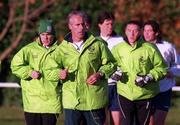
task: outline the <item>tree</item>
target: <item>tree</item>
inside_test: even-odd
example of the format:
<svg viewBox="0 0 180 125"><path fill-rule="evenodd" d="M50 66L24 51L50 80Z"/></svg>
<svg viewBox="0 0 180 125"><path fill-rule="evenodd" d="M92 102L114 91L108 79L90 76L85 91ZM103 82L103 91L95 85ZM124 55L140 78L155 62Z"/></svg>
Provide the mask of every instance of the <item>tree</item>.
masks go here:
<svg viewBox="0 0 180 125"><path fill-rule="evenodd" d="M139 19L143 21L145 21L151 19L157 20L160 24L164 37L174 43L179 50L180 53L180 12L180 1L178 0L134 0L114 0L114 6L115 14L117 21L121 22L126 20L133 19Z"/></svg>
<svg viewBox="0 0 180 125"><path fill-rule="evenodd" d="M27 0L23 1L12 0L14 1L9 1L8 5L5 5L4 4L4 8L7 6L8 6L9 10L8 9L9 14L7 18L7 20L5 20L6 23L3 28L0 34L0 43L2 44L3 41L7 41L5 39L10 35L12 36L8 41L11 44L7 46L4 47L8 47L4 49L0 55L0 60L3 61L6 57L7 59L14 49L16 49L20 42L24 36L25 33L29 30L28 28L28 24L32 23L33 21L39 17L39 15L43 13L46 9L48 7L54 4L55 0L49 0L48 2L44 0L44 2L39 7L32 11L29 6L31 5L29 4L34 4L35 0ZM19 9L22 8L23 8L23 10ZM3 5L3 3L0 4ZM6 10L5 11L6 13Z"/></svg>

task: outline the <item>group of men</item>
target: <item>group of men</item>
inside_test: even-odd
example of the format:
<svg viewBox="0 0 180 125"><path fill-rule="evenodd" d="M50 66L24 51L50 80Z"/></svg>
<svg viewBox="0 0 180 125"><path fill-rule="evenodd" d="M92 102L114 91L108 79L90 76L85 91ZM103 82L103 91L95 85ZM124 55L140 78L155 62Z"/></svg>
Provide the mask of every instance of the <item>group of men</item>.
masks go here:
<svg viewBox="0 0 180 125"><path fill-rule="evenodd" d="M112 119L112 124L117 125L145 125L164 124L165 118L169 108L172 90L171 90L175 83L174 77L180 75L180 59L174 47L169 43L162 40L159 26L156 21L148 21L142 25L140 21L132 20L125 23L123 29L123 37L118 36L113 29L114 17L112 13L104 11L99 14L98 19L99 35L96 36L89 32L88 26L90 26L86 20L87 15L83 12L79 11L72 11L68 16L68 27L70 31L64 38L64 39L58 46L54 26L50 20L41 20L39 28L39 37L34 41L21 49L14 57L11 64L12 72L21 79L21 84L25 119L27 125L55 125L59 114L63 111L64 115L64 125L78 125L82 124L91 125L108 125L107 114L107 109ZM140 33L143 27L143 34Z"/></svg>

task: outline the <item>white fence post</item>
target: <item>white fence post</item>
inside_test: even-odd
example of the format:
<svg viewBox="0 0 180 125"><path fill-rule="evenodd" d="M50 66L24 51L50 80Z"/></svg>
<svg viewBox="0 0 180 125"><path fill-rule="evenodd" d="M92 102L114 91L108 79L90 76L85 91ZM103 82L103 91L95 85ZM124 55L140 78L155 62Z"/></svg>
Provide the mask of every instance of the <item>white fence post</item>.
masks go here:
<svg viewBox="0 0 180 125"><path fill-rule="evenodd" d="M0 82L0 88L20 88L20 85L17 83L4 82Z"/></svg>

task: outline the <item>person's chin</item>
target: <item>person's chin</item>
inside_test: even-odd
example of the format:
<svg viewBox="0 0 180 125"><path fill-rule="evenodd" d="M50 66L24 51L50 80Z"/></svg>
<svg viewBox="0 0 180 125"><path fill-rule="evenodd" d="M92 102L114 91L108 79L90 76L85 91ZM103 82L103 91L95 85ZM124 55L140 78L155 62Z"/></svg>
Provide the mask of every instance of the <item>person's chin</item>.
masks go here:
<svg viewBox="0 0 180 125"><path fill-rule="evenodd" d="M83 38L84 37L84 33L80 33L79 36L79 38Z"/></svg>
<svg viewBox="0 0 180 125"><path fill-rule="evenodd" d="M84 33L82 32L78 34L81 36L84 36Z"/></svg>
<svg viewBox="0 0 180 125"><path fill-rule="evenodd" d="M49 43L45 43L42 45L46 46L49 46Z"/></svg>

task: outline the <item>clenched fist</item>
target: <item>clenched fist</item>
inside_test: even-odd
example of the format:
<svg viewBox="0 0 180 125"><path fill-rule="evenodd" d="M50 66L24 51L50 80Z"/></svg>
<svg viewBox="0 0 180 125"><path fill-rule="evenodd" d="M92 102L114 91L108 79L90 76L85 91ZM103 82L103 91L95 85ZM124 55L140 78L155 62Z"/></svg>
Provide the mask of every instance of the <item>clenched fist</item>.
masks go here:
<svg viewBox="0 0 180 125"><path fill-rule="evenodd" d="M31 78L36 79L40 78L41 75L39 71L37 71L33 70L31 73Z"/></svg>
<svg viewBox="0 0 180 125"><path fill-rule="evenodd" d="M64 70L60 70L59 76L61 80L63 80L67 78L68 74L68 69L62 69Z"/></svg>

